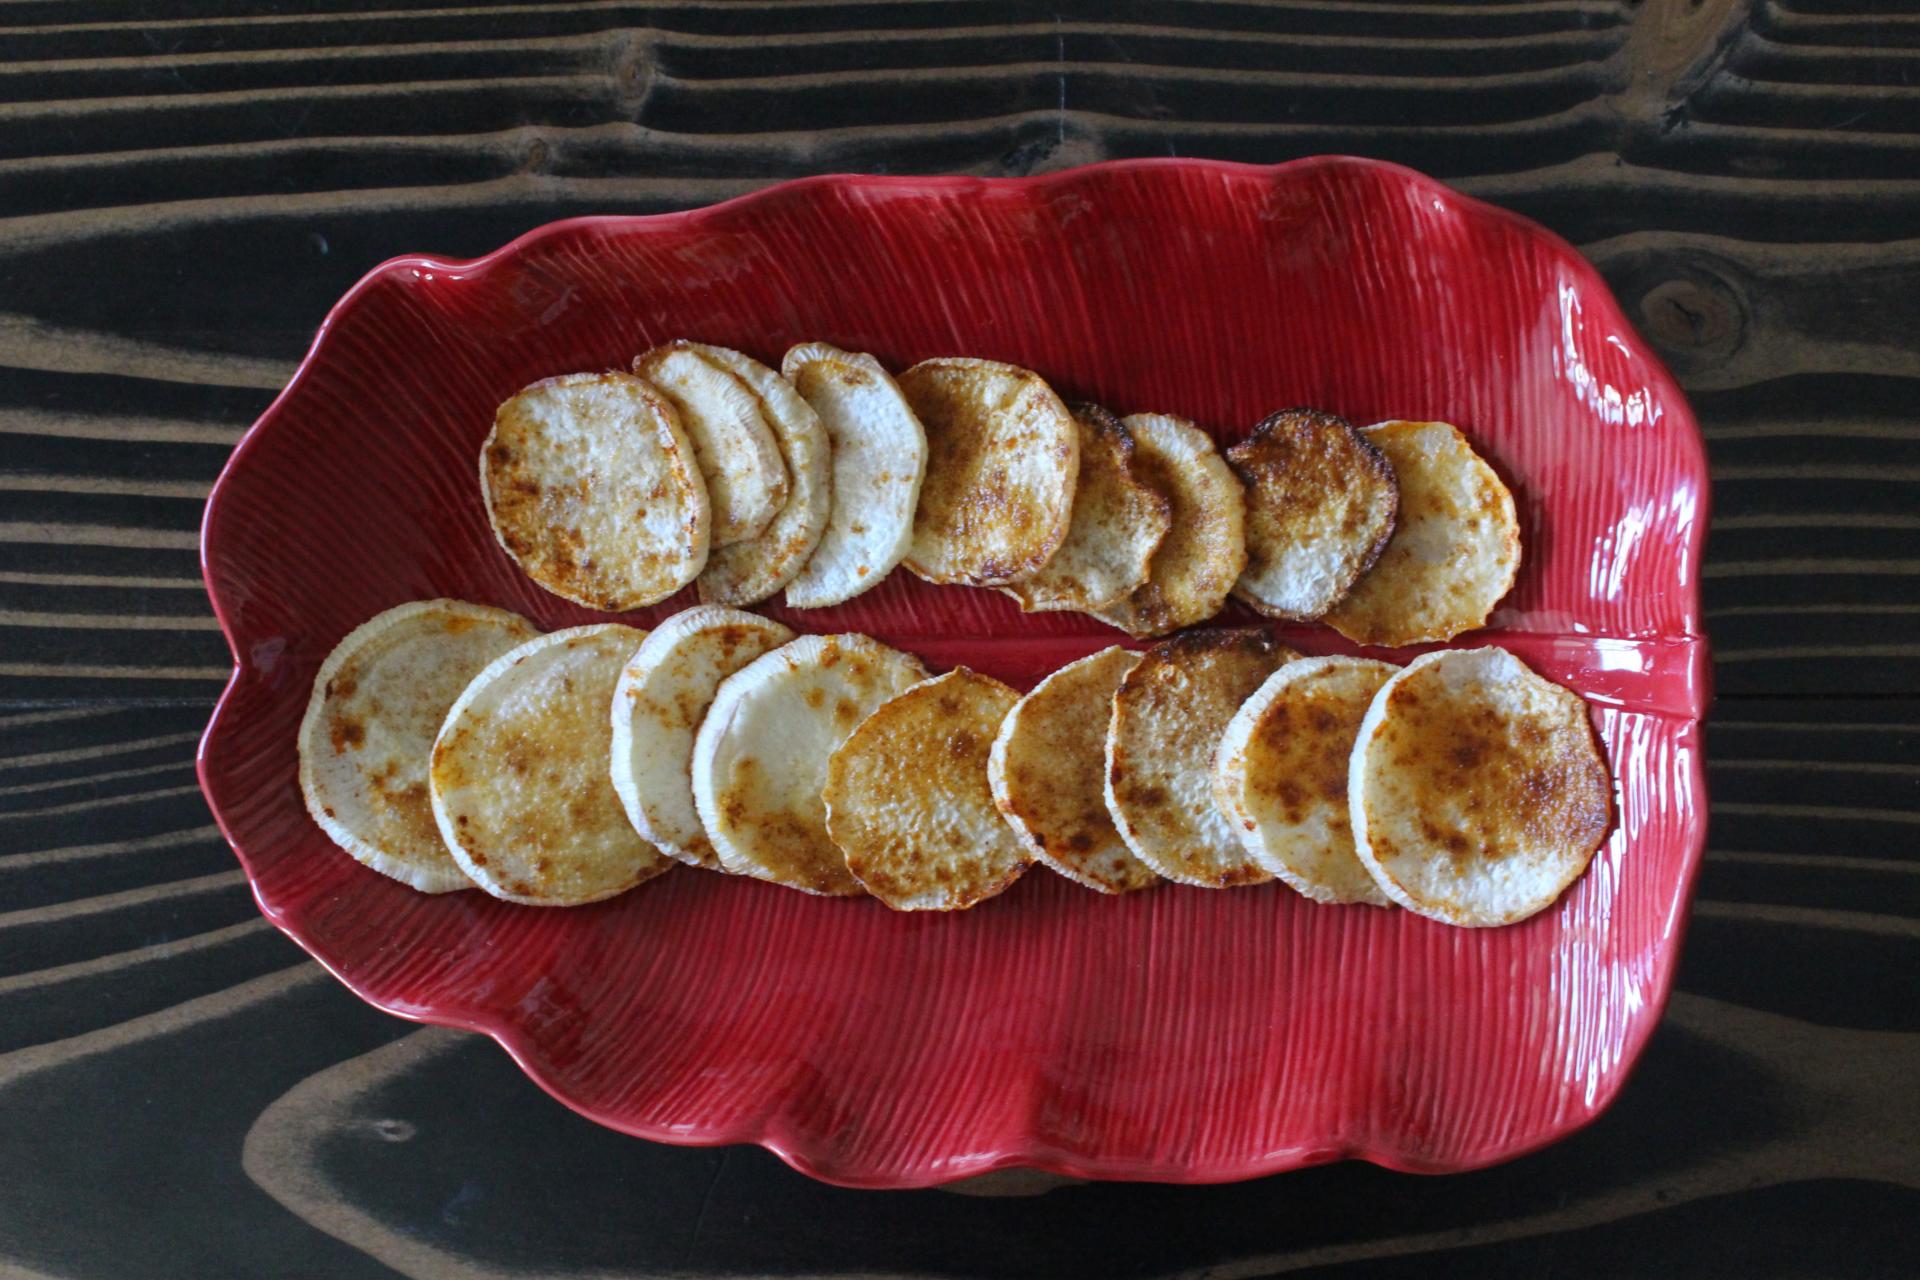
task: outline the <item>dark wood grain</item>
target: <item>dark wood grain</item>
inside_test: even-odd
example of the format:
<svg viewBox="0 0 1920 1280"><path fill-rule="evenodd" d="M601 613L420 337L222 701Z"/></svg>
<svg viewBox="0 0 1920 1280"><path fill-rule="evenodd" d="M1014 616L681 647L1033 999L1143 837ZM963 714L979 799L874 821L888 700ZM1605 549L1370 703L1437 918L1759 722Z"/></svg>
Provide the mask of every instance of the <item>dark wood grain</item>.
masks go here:
<svg viewBox="0 0 1920 1280"><path fill-rule="evenodd" d="M0 1115L0 1272L88 1277L633 1275L754 1273L967 1275L1576 1274L1911 1275L1920 1261L1920 1004L1920 751L1920 503L1920 12L1895 0L1235 0L1052 4L870 0L476 3L0 0ZM1227 1188L1070 1187L1035 1199L845 1193L805 1181L759 1150L686 1151L617 1139L561 1111L482 1040L400 1024L357 1003L261 920L192 783L193 746L228 664L198 581L199 505L233 442L287 378L329 304L376 261L406 250L472 256L556 216L685 208L814 171L1033 173L1115 156L1189 154L1262 162L1339 150L1407 162L1547 223L1590 255L1692 393L1715 470L1712 538L1703 580L1720 698L1707 741L1713 808L1709 849L1675 1005L1620 1105L1569 1143L1496 1171L1430 1181L1347 1165Z"/></svg>

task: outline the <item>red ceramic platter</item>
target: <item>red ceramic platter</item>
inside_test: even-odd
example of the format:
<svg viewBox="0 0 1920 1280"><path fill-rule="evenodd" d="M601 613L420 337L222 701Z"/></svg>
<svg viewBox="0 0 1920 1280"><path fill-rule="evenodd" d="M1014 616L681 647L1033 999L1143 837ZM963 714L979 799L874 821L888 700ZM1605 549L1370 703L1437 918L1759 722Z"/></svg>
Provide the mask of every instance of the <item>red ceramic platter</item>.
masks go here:
<svg viewBox="0 0 1920 1280"><path fill-rule="evenodd" d="M797 181L690 214L561 221L474 262L405 257L380 266L335 306L294 380L239 445L208 503L202 541L207 584L237 665L200 749L200 782L268 917L369 1002L408 1018L486 1031L561 1102L614 1129L676 1144L761 1143L804 1172L845 1185L910 1188L1017 1165L1094 1178L1232 1180L1350 1156L1416 1172L1467 1169L1524 1154L1589 1122L1615 1098L1667 1000L1705 828L1698 725L1708 690L1696 584L1708 493L1702 446L1687 404L1585 261L1539 227L1389 164L1323 157L1270 168L1187 161L1120 162L1029 179L827 177ZM802 338L871 351L895 369L936 354L990 357L1038 369L1067 397L1188 415L1230 442L1272 409L1307 403L1365 422L1396 416L1457 422L1511 482L1525 528L1518 586L1473 644L1498 642L1588 698L1617 782L1617 827L1583 879L1550 911L1504 930L1455 929L1399 911L1313 905L1278 885L1222 892L1172 886L1115 900L1036 869L1004 896L958 916L907 915L684 868L612 902L565 911L517 907L471 892L425 897L357 865L307 819L296 783L295 733L317 665L346 632L381 609L444 594L521 611L548 629L597 619L525 580L491 539L474 471L497 402L538 377L625 364L643 348L679 336L735 346L771 363ZM864 630L942 666L962 662L1021 685L1120 636L1077 615L1024 615L999 594L923 584L900 571L869 595L828 611L767 610L801 631ZM1325 628L1280 629L1306 652L1353 651ZM625 618L644 627L691 599Z"/></svg>

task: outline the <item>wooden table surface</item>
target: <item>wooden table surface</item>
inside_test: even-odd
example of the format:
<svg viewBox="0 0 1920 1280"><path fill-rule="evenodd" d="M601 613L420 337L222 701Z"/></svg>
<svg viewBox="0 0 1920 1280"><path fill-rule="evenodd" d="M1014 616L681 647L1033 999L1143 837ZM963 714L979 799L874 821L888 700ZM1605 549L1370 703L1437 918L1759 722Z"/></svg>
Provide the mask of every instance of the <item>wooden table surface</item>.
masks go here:
<svg viewBox="0 0 1920 1280"><path fill-rule="evenodd" d="M1564 1274L1913 1275L1920 1271L1920 791L1915 577L1920 569L1920 6L1909 0L1214 0L1197 3L834 2L353 0L0 0L0 1275L83 1277L866 1275ZM679 209L814 171L1032 173L1117 156L1181 154L1266 162L1332 150L1401 160L1540 220L1583 248L1687 386L1705 429L1716 485L1705 594L1720 696L1707 737L1713 826L1676 998L1623 1100L1592 1128L1537 1156L1475 1175L1422 1180L1349 1164L1222 1188L1075 1186L1032 1197L847 1192L808 1182L759 1149L675 1150L601 1132L549 1100L484 1039L406 1024L365 1007L263 922L193 783L194 743L229 667L197 574L200 502L233 442L288 377L330 302L376 261L406 250L470 256L563 215Z"/></svg>

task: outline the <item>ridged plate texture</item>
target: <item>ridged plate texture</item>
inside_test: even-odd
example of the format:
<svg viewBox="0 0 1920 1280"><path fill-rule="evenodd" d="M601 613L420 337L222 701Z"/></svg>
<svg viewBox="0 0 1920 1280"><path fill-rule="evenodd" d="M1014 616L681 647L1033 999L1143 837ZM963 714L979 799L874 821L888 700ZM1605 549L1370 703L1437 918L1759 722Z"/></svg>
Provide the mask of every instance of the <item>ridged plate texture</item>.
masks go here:
<svg viewBox="0 0 1920 1280"><path fill-rule="evenodd" d="M398 1015L489 1032L554 1096L600 1123L665 1142L764 1144L807 1173L849 1185L915 1187L1018 1164L1092 1177L1215 1182L1349 1156L1422 1172L1466 1169L1519 1155L1589 1122L1616 1096L1666 1001L1705 829L1698 722L1708 693L1696 587L1708 492L1702 446L1688 406L1585 261L1542 229L1393 165L1323 157L1269 169L1190 161L1123 162L1027 179L821 177L686 214L558 222L475 262L406 257L381 265L336 305L295 379L240 444L209 502L202 539L207 583L237 665L201 747L201 783L268 916L366 999ZM327 841L302 811L294 736L316 667L341 635L385 607L442 594L509 608L552 628L597 620L528 583L490 538L474 467L496 403L536 377L626 364L634 353L679 336L737 347L770 362L801 338L873 352L892 367L957 353L1037 368L1068 398L1190 415L1229 443L1271 410L1306 403L1364 423L1392 416L1459 423L1515 489L1527 550L1517 587L1483 634L1589 698L1618 783L1618 825L1588 873L1555 909L1511 929L1463 931L1394 911L1312 905L1279 885L1223 892L1171 887L1113 900L1036 869L1004 896L957 917L908 916L685 868L611 902L567 911L516 907L473 892L424 897L361 867ZM1073 614L1025 615L998 593L922 584L901 571L871 594L827 611L767 610L802 631L864 630L942 665L962 662L1021 686L1119 636ZM1354 651L1322 627L1279 629L1306 652ZM691 599L625 617L644 627Z"/></svg>

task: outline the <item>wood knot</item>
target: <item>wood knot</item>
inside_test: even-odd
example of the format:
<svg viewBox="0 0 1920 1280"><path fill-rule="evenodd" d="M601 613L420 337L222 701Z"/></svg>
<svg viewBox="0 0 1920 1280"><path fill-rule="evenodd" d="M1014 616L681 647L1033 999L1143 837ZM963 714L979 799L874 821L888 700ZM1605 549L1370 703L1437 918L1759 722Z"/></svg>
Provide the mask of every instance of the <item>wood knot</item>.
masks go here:
<svg viewBox="0 0 1920 1280"><path fill-rule="evenodd" d="M653 83L656 60L651 42L639 32L628 32L614 42L609 70L609 77L616 107L627 119L637 121L642 114Z"/></svg>
<svg viewBox="0 0 1920 1280"><path fill-rule="evenodd" d="M1663 356L1681 373L1693 372L1725 362L1743 344L1746 327L1746 311L1731 284L1704 270L1693 269L1678 278L1666 279L1646 290L1639 299L1638 316L1643 331L1660 347Z"/></svg>
<svg viewBox="0 0 1920 1280"><path fill-rule="evenodd" d="M382 1118L368 1123L367 1127L373 1135L383 1141L391 1143L404 1143L414 1138L417 1132L416 1127L410 1122L395 1118Z"/></svg>
<svg viewBox="0 0 1920 1280"><path fill-rule="evenodd" d="M1685 103L1724 61L1733 47L1751 27L1753 6L1737 0L1648 0L1634 14L1624 51L1627 70L1624 103L1635 114L1667 122L1669 128L1685 121L1684 113L1673 115L1675 107Z"/></svg>

